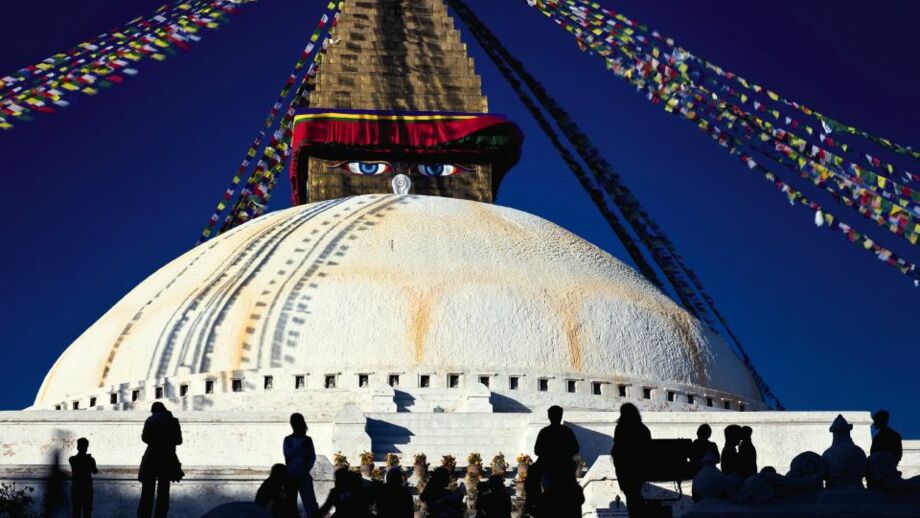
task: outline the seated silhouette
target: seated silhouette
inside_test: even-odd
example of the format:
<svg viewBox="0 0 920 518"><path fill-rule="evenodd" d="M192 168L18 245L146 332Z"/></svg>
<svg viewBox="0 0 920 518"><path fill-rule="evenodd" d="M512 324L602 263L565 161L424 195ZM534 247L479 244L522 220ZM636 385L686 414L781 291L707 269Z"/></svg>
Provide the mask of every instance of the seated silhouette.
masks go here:
<svg viewBox="0 0 920 518"><path fill-rule="evenodd" d="M611 453L619 486L626 499L627 509L631 517L642 516L646 514L646 503L642 495L641 489L646 480L646 468L645 464L650 454L651 436L649 429L643 424L639 411L636 406L630 403L625 403L620 408L620 414L614 433L614 443Z"/></svg>
<svg viewBox="0 0 920 518"><path fill-rule="evenodd" d="M455 491L448 488L450 481L450 473L445 467L438 467L433 471L431 476L420 496L420 500L426 504L429 518L460 518L464 516L463 496L460 491Z"/></svg>
<svg viewBox="0 0 920 518"><path fill-rule="evenodd" d="M479 491L476 503L477 518L510 518L512 509L511 498L505 485L504 478L500 475L492 475L486 482L482 482L478 484Z"/></svg>
<svg viewBox="0 0 920 518"><path fill-rule="evenodd" d="M738 472L742 477L747 478L757 473L757 456L756 449L752 442L752 428L744 425L741 429L741 440L738 446Z"/></svg>
<svg viewBox="0 0 920 518"><path fill-rule="evenodd" d="M697 439L692 442L689 459L691 464L692 472L695 475L702 466L702 461L707 452L712 452L716 459L718 465L720 457L718 448L716 444L709 440L712 434L711 426L704 423L698 427L697 434Z"/></svg>
<svg viewBox="0 0 920 518"><path fill-rule="evenodd" d="M326 516L333 507L336 511L332 516L336 518L367 518L373 516L370 511L370 500L366 490L362 483L360 474L352 472L345 468L340 468L334 472L334 485L323 505L319 507L318 516Z"/></svg>
<svg viewBox="0 0 920 518"><path fill-rule="evenodd" d="M296 515L296 509L292 510L290 506L285 484L286 474L286 465L278 463L272 466L269 477L263 482L256 493L255 502L260 507L271 513L275 517L279 517L290 518Z"/></svg>
<svg viewBox="0 0 920 518"><path fill-rule="evenodd" d="M870 450L870 454L878 452L888 452L896 461L895 468L902 458L903 452L901 435L893 429L889 427L890 413L886 410L880 410L872 416L873 422L873 427L878 431L873 438Z"/></svg>
<svg viewBox="0 0 920 518"><path fill-rule="evenodd" d="M69 458L72 475L72 483L71 496L73 517L78 518L87 518L91 517L93 502L93 490L92 475L98 473L97 465L92 456L87 453L89 443L88 439L80 437L77 441L78 453Z"/></svg>
<svg viewBox="0 0 920 518"><path fill-rule="evenodd" d="M376 510L378 518L411 518L414 514L414 504L412 494L410 489L405 483L403 474L399 467L390 467L386 474L385 483L378 487L378 495L376 501Z"/></svg>

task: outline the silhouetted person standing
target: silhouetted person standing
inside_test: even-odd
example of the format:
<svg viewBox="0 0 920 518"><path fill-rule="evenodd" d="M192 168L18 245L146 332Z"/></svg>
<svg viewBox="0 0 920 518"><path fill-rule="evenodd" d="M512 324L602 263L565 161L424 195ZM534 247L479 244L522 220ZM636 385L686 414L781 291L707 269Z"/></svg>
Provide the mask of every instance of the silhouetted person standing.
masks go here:
<svg viewBox="0 0 920 518"><path fill-rule="evenodd" d="M414 504L411 490L404 483L402 471L397 467L390 467L386 474L385 482L380 490L380 495L376 506L377 516L380 518L412 518L414 511Z"/></svg>
<svg viewBox="0 0 920 518"><path fill-rule="evenodd" d="M69 458L72 475L71 497L73 514L74 518L90 518L93 504L93 492L92 475L98 473L97 465L92 456L87 453L89 442L86 438L78 438L77 443L78 453Z"/></svg>
<svg viewBox="0 0 920 518"><path fill-rule="evenodd" d="M181 479L181 468L176 452L176 446L183 444L179 421L168 411L162 402L154 402L151 408L151 415L145 422L141 438L147 445L141 464L138 477L142 484L142 491L138 511L139 518L149 518L152 514L157 518L164 518L168 515L170 481ZM154 491L156 491L155 507L154 505Z"/></svg>
<svg viewBox="0 0 920 518"><path fill-rule="evenodd" d="M641 516L645 515L645 502L641 492L645 479L644 463L648 461L649 451L651 444L651 435L649 429L642 423L641 416L637 408L632 403L625 403L620 408L620 414L614 433L614 444L611 452L619 486L625 497L627 508L631 517Z"/></svg>
<svg viewBox="0 0 920 518"><path fill-rule="evenodd" d="M316 455L312 439L307 434L307 425L301 413L293 413L290 418L290 422L293 432L284 439L283 446L286 468L286 485L288 496L295 512L297 508L297 496L299 492L305 512L306 518L316 517L318 508L313 486L313 480L310 473L316 461Z"/></svg>
<svg viewBox="0 0 920 518"><path fill-rule="evenodd" d="M725 443L721 455L721 471L727 475L733 474L742 475L742 469L737 448L742 438L742 431L740 426L732 424L726 427L724 431Z"/></svg>
<svg viewBox="0 0 920 518"><path fill-rule="evenodd" d="M873 437L870 450L870 454L878 452L886 452L893 456L896 461L895 468L900 461L903 453L902 444L902 439L900 434L888 426L890 415L887 410L880 410L872 416L873 421L873 425L877 430L877 434Z"/></svg>
<svg viewBox="0 0 920 518"><path fill-rule="evenodd" d="M711 427L707 424L703 424L698 427L697 434L697 438L691 445L689 458L694 476L699 471L702 466L702 461L707 452L712 452L716 459L716 463L719 463L720 456L718 448L716 444L709 440L712 433Z"/></svg>
<svg viewBox="0 0 920 518"><path fill-rule="evenodd" d="M269 477L262 483L257 492L255 499L255 503L267 511L271 513L273 517L293 518L294 513L290 512L289 503L285 488L286 468L285 464L276 464L272 466Z"/></svg>
<svg viewBox="0 0 920 518"><path fill-rule="evenodd" d="M752 442L752 428L748 426L741 427L741 440L738 446L738 473L745 479L757 473L757 456L756 449Z"/></svg>
<svg viewBox="0 0 920 518"><path fill-rule="evenodd" d="M551 406L547 412L550 424L542 429L537 436L534 451L541 465L543 485L551 487L568 481L574 477L574 463L573 458L579 451L579 446L576 437L570 428L562 424L563 410L560 406Z"/></svg>

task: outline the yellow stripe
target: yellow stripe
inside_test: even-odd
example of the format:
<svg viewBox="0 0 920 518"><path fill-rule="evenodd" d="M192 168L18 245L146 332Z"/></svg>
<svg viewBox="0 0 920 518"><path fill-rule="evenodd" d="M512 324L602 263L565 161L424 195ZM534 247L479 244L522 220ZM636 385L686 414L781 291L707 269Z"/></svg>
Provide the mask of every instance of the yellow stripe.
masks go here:
<svg viewBox="0 0 920 518"><path fill-rule="evenodd" d="M353 114L333 112L320 113L300 114L294 117L295 124L302 120L328 118L346 119L355 120L395 120L418 121L445 120L464 120L475 119L481 115L390 115L368 114Z"/></svg>

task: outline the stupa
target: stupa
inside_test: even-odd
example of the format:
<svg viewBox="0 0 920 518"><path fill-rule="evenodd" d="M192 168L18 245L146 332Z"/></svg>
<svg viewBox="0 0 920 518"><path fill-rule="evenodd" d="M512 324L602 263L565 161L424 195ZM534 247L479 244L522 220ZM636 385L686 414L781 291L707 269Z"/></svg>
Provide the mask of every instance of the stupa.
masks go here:
<svg viewBox="0 0 920 518"><path fill-rule="evenodd" d="M70 451L77 436L90 438L103 474L96 482L97 516L118 516L137 499L136 467L143 450L139 432L152 402L163 401L181 420L186 441L178 450L188 477L173 488L173 511L180 516L197 516L226 501L250 500L272 464L279 461L289 413L304 413L321 459L314 474L320 499L331 484L331 459L338 451L354 463L365 449L379 461L392 452L409 464L413 454L454 455L462 466L467 455L530 454L548 405L561 404L594 476L586 509L609 504L618 491L609 474L609 450L620 403L638 403L655 437L693 437L697 425L751 424L757 432L762 463L782 469L804 448L822 451L826 426L838 414L769 412L750 374L722 339L629 267L588 242L540 217L493 204L504 174L516 163L522 137L513 123L489 113L479 77L442 0L346 1L305 111L295 118L291 175L295 206L259 217L181 255L134 288L62 353L47 375L30 410L0 413L4 431L0 479L40 487L49 451ZM868 413L845 413L857 444L868 450Z"/></svg>

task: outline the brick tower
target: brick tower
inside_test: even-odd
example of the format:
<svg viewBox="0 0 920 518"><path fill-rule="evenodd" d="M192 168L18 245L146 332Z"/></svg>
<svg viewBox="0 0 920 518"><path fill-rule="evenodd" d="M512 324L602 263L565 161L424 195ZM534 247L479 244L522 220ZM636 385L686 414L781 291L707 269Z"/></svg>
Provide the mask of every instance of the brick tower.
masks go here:
<svg viewBox="0 0 920 518"><path fill-rule="evenodd" d="M442 0L368 0L345 2L308 99L313 115L298 116L296 124L334 120L341 123L366 124L351 131L359 138L377 130L366 125L389 125L386 131L402 131L410 127L424 135L444 133L442 125L474 125L484 119L489 108L472 60ZM295 135L292 174L295 203L316 202L350 195L393 192L390 183L395 174L407 174L411 179L411 193L453 197L491 203L504 171L516 161L521 139L514 125L503 121L505 131L510 125L517 138L506 138L505 144L496 144L494 132L454 133L462 137L408 149L402 145L403 139L393 138L391 142L324 142L306 147ZM482 151L483 146L494 146L487 154ZM332 133L343 134L339 127Z"/></svg>

